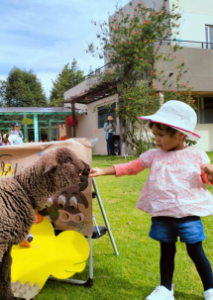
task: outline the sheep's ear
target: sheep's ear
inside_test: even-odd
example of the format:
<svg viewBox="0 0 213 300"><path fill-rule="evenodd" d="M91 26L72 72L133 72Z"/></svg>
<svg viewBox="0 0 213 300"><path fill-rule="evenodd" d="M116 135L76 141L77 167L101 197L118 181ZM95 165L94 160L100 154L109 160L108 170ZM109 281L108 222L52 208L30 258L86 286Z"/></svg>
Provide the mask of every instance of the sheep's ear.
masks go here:
<svg viewBox="0 0 213 300"><path fill-rule="evenodd" d="M45 168L43 174L50 173L48 172L55 171L57 167L57 166L56 162L55 164L53 163L49 163L45 165Z"/></svg>

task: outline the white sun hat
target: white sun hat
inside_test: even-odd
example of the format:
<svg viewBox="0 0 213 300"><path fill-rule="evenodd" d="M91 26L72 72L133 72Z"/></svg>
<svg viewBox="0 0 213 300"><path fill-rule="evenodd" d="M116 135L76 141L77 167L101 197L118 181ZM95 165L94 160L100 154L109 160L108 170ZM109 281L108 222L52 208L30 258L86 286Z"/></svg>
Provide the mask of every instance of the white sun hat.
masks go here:
<svg viewBox="0 0 213 300"><path fill-rule="evenodd" d="M139 117L141 119L158 123L161 123L169 126L185 134L189 140L194 141L199 140L200 136L194 132L195 127L197 122L197 116L193 108L192 108L187 104L180 101L174 100L170 100L161 106L160 108L155 114L147 116L143 116Z"/></svg>

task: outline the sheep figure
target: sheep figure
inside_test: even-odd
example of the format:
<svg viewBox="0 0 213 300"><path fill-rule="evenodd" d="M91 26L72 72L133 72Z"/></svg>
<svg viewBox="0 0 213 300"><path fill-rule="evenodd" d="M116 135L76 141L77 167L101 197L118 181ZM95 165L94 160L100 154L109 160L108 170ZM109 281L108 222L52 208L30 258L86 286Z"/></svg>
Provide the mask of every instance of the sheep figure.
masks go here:
<svg viewBox="0 0 213 300"><path fill-rule="evenodd" d="M46 152L40 157L38 161L18 171L15 177L11 176L0 179L0 300L15 300L11 288L11 267L12 261L10 252L13 245L21 243L26 237L32 225L35 221L35 215L34 210L38 210L44 208L47 202L48 198L60 190L73 185L78 185L81 189L81 185L85 186L85 183L88 179L88 175L90 170L88 165L77 157L71 150L65 147L61 147Z"/></svg>

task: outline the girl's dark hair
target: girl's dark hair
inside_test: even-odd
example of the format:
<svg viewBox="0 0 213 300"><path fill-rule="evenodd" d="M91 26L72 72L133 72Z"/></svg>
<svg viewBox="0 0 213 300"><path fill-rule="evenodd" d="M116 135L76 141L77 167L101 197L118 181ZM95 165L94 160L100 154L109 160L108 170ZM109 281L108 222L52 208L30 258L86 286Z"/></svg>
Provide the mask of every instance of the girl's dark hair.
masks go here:
<svg viewBox="0 0 213 300"><path fill-rule="evenodd" d="M149 124L149 126L150 130L153 126L154 125L160 130L164 131L169 134L170 137L172 137L176 134L177 130L171 127L164 124L159 123L150 121Z"/></svg>

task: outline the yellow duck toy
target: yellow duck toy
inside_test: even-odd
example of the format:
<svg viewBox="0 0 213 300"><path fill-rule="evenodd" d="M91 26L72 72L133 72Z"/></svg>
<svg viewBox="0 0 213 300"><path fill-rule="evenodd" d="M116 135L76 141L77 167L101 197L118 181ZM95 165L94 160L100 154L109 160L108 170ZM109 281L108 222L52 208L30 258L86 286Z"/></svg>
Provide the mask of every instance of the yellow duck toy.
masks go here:
<svg viewBox="0 0 213 300"><path fill-rule="evenodd" d="M50 275L51 275L59 279L66 279L72 276L77 272L83 271L86 265L86 261L89 256L90 247L86 238L80 233L73 231L65 231L56 236L52 225L48 219L37 214L37 222L33 225L27 238L22 244L12 247L12 255L13 261L11 273L12 289L15 297L25 298L27 300L33 298L43 287Z"/></svg>

